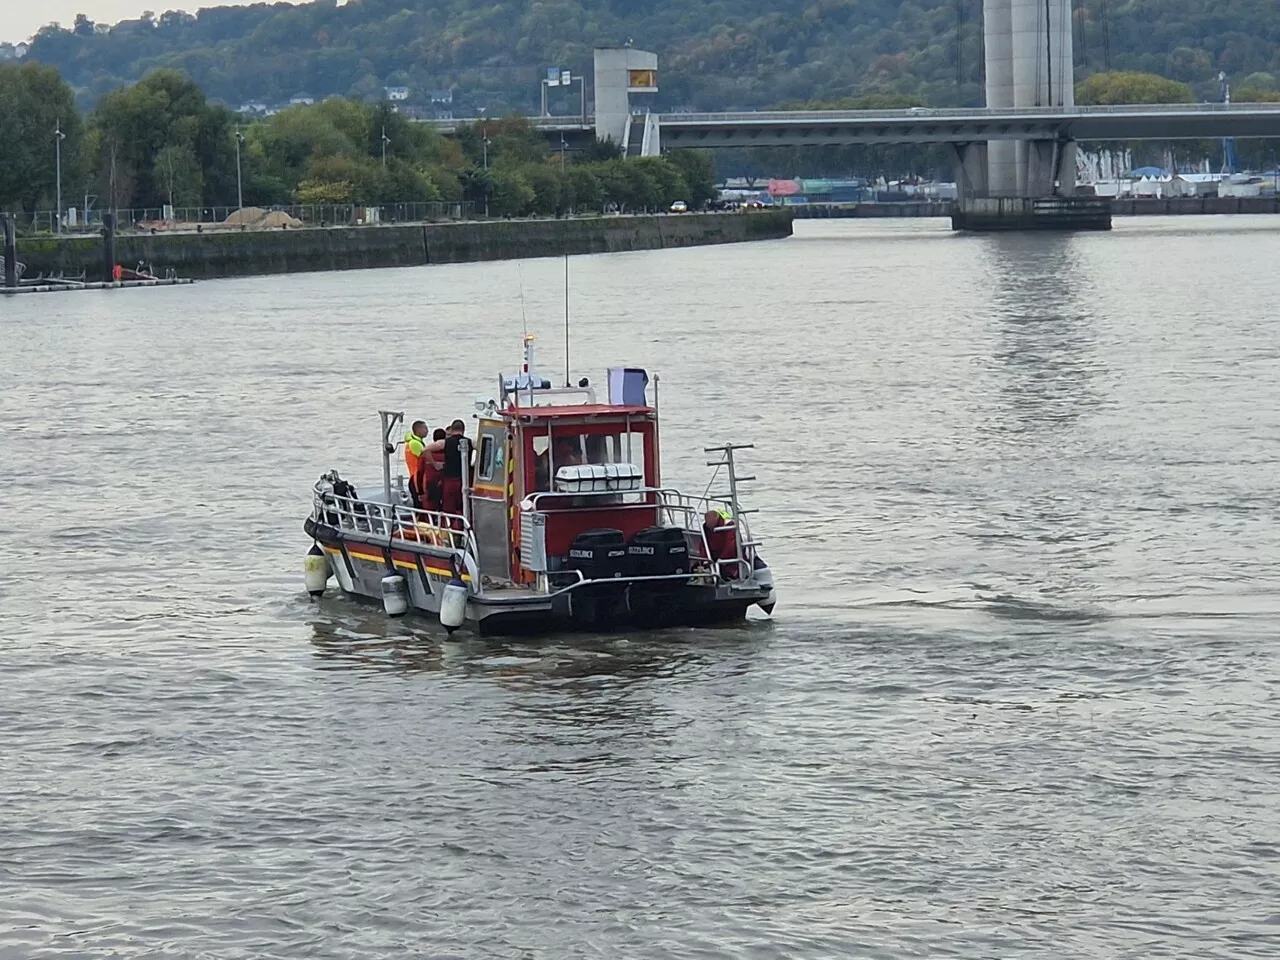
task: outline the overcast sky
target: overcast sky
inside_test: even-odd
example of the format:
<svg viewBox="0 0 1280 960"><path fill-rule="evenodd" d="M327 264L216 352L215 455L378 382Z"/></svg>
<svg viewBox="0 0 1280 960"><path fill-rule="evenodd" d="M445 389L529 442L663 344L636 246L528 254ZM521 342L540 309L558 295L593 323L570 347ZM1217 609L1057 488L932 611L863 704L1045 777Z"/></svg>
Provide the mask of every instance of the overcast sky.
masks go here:
<svg viewBox="0 0 1280 960"><path fill-rule="evenodd" d="M202 6L242 5L253 0L193 0L189 3L169 1L148 3L144 0L0 0L0 40L14 42L27 39L43 26L52 22L58 22L69 29L77 13L83 13L96 22L114 23L124 19L134 19L149 8L158 15L168 9L185 9L194 12Z"/></svg>

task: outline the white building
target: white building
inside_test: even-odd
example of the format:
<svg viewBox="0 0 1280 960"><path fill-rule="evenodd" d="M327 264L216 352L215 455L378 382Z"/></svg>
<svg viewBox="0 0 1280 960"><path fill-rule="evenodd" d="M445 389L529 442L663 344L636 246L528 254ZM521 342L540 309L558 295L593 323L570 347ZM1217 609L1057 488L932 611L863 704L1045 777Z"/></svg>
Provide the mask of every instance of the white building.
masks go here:
<svg viewBox="0 0 1280 960"><path fill-rule="evenodd" d="M387 99L391 101L406 101L409 97L409 88L406 86L387 86L383 88Z"/></svg>

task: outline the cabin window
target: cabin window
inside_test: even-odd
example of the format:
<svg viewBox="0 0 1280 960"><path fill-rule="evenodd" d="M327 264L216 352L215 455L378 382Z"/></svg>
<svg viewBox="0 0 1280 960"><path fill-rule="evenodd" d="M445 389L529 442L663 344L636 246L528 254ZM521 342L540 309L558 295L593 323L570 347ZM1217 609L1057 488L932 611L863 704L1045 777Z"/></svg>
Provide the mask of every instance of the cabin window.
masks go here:
<svg viewBox="0 0 1280 960"><path fill-rule="evenodd" d="M649 440L646 428L629 429L627 424L549 424L549 435L536 435L529 437L527 450L532 454L532 491L544 492L553 490L553 475L566 465L579 464L632 464L639 468L647 483L653 482L646 456Z"/></svg>
<svg viewBox="0 0 1280 960"><path fill-rule="evenodd" d="M488 481L492 479L498 466L500 452L495 441L495 437L491 434L486 434L481 437L480 446L476 462L479 479Z"/></svg>

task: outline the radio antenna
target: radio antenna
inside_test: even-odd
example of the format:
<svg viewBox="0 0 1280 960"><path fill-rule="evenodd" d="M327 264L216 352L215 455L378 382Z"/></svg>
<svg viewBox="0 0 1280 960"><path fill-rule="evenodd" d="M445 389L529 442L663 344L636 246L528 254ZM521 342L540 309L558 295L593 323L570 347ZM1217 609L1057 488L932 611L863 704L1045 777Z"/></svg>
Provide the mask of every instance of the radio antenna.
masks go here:
<svg viewBox="0 0 1280 960"><path fill-rule="evenodd" d="M564 270L565 290L564 294L565 320L565 387L570 387L570 325L569 302L569 256L565 252L564 259Z"/></svg>
<svg viewBox="0 0 1280 960"><path fill-rule="evenodd" d="M527 320L523 285L522 268L520 261L517 261L517 265L519 281L519 291L522 319L522 335L527 339L528 332L527 329Z"/></svg>

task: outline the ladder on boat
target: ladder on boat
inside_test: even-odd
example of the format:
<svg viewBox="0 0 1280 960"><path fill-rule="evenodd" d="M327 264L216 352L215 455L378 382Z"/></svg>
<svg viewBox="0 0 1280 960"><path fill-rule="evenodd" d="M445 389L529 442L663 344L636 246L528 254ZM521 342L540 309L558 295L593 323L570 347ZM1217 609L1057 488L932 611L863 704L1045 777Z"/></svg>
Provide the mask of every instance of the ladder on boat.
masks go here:
<svg viewBox="0 0 1280 960"><path fill-rule="evenodd" d="M704 448L704 453L719 454L719 459L707 462L707 466L718 469L725 468L728 481L728 495L717 494L714 499L724 500L729 503L733 522L736 530L740 533L745 529L739 519L743 516L760 512L755 508L747 509L742 507L739 501L739 485L751 482L757 478L753 475L745 476L738 474L736 468L735 451L754 449L754 444L739 444L727 443L722 445ZM746 559L746 551L756 549L762 542L755 539L747 539L740 535L735 537L737 557L740 571L750 571L752 562Z"/></svg>

